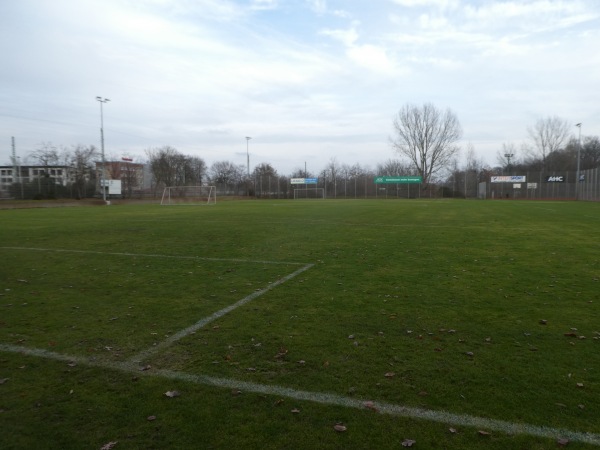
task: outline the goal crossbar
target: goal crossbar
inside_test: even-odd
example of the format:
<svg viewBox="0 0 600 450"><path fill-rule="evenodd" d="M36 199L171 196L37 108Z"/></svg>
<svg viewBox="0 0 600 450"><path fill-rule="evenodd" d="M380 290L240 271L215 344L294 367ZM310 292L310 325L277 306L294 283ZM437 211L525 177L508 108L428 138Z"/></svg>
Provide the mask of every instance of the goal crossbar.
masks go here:
<svg viewBox="0 0 600 450"><path fill-rule="evenodd" d="M299 188L294 190L294 199L324 199L325 197L324 188Z"/></svg>
<svg viewBox="0 0 600 450"><path fill-rule="evenodd" d="M216 204L216 186L172 186L170 187L165 187L161 200L161 205L209 205Z"/></svg>

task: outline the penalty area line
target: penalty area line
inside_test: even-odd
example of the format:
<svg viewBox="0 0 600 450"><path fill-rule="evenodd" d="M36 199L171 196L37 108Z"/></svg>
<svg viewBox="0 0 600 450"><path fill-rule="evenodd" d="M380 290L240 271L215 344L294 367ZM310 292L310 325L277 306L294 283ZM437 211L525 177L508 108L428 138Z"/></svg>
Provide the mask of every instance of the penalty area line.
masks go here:
<svg viewBox="0 0 600 450"><path fill-rule="evenodd" d="M382 414L427 421L499 432L509 435L522 435L550 439L566 438L571 441L600 446L600 435L598 434L505 421L474 416L405 406L382 402L364 400L328 393L298 390L275 385L268 385L231 379L192 374L167 370L152 370L143 371L129 362L120 363L95 361L79 356L71 356L45 350L7 344L0 344L0 351L16 353L64 362L75 362L80 365L137 374L141 376L149 376L223 388L237 389L252 393L279 396L331 406L336 406L373 411Z"/></svg>
<svg viewBox="0 0 600 450"><path fill-rule="evenodd" d="M171 345L175 342L187 336L208 324L219 318L240 307L280 285L288 281L314 266L314 264L308 264L293 272L283 277L268 285L267 287L254 292L233 304L226 307L206 317L201 319L192 325L174 334L165 340L150 348L137 354L129 359L130 363L139 363L151 356L163 350Z"/></svg>
<svg viewBox="0 0 600 450"><path fill-rule="evenodd" d="M305 263L281 261L255 260L251 260L236 258L219 258L195 256L167 255L121 252L107 252L87 250L63 249L40 248L20 247L15 247L1 246L0 250L12 250L35 251L44 252L67 253L92 254L97 255L117 256L138 257L176 259L221 262L232 262L256 264L287 265L304 265Z"/></svg>

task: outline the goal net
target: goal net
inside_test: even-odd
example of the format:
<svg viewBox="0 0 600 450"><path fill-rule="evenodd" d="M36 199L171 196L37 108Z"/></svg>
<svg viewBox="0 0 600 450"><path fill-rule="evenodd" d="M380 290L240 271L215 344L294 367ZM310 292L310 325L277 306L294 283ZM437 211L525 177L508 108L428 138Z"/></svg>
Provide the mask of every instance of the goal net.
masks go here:
<svg viewBox="0 0 600 450"><path fill-rule="evenodd" d="M294 189L294 199L325 199L324 188L305 188L303 189Z"/></svg>
<svg viewBox="0 0 600 450"><path fill-rule="evenodd" d="M161 205L207 205L216 204L216 186L176 186L174 187L165 187L161 201Z"/></svg>

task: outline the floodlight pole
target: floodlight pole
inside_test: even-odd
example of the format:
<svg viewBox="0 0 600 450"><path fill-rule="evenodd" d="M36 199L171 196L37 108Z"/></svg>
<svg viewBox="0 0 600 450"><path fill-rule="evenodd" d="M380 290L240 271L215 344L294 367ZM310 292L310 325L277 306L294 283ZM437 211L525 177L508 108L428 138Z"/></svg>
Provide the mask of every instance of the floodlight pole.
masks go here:
<svg viewBox="0 0 600 450"><path fill-rule="evenodd" d="M509 174L510 176L510 170L511 168L510 163L510 159L515 155L511 153L507 153L503 155L507 158L507 163Z"/></svg>
<svg viewBox="0 0 600 450"><path fill-rule="evenodd" d="M250 196L250 172L249 153L249 140L253 138L246 136L247 146L247 170L248 190L248 196Z"/></svg>
<svg viewBox="0 0 600 450"><path fill-rule="evenodd" d="M253 138L247 136L246 138L247 144L247 172L248 180L250 176L249 153L249 140Z"/></svg>
<svg viewBox="0 0 600 450"><path fill-rule="evenodd" d="M579 188L580 181L580 163L581 141L581 127L582 123L577 123L575 126L579 128L578 150L577 153L577 162L576 183L576 200L580 200L579 199L580 186Z"/></svg>
<svg viewBox="0 0 600 450"><path fill-rule="evenodd" d="M96 100L100 102L101 118L101 126L100 130L101 136L101 155L102 161L101 182L101 186L103 194L103 199L106 204L106 189L105 182L106 184L105 169L105 158L104 145L103 122L103 104L109 102L110 100L106 98L103 98L97 95Z"/></svg>

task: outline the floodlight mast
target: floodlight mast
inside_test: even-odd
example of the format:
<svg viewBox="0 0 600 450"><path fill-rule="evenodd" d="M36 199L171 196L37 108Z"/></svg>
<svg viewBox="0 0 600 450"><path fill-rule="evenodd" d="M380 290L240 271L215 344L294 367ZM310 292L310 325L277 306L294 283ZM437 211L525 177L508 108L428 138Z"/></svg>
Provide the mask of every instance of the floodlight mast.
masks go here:
<svg viewBox="0 0 600 450"><path fill-rule="evenodd" d="M510 164L510 159L515 155L512 153L505 153L504 155L507 159L507 165L509 173L510 176L511 167Z"/></svg>
<svg viewBox="0 0 600 450"><path fill-rule="evenodd" d="M249 160L249 140L253 138L248 136L246 137L247 143L247 175L249 180L250 174L249 167L250 169Z"/></svg>
<svg viewBox="0 0 600 450"><path fill-rule="evenodd" d="M111 99L103 98L97 95L96 100L100 102L101 118L101 126L100 130L101 136L101 155L102 161L101 182L101 186L103 194L103 199L106 204L106 191L105 162L104 142L103 125L103 104L109 102Z"/></svg>
<svg viewBox="0 0 600 450"><path fill-rule="evenodd" d="M579 200L580 192L580 163L581 141L581 129L582 123L577 123L575 126L579 128L578 148L577 155L577 162L576 183L576 200Z"/></svg>
<svg viewBox="0 0 600 450"><path fill-rule="evenodd" d="M247 146L247 174L248 192L248 196L250 196L250 185L249 187L250 179L250 175L249 152L249 140L253 138L252 137L246 136Z"/></svg>

